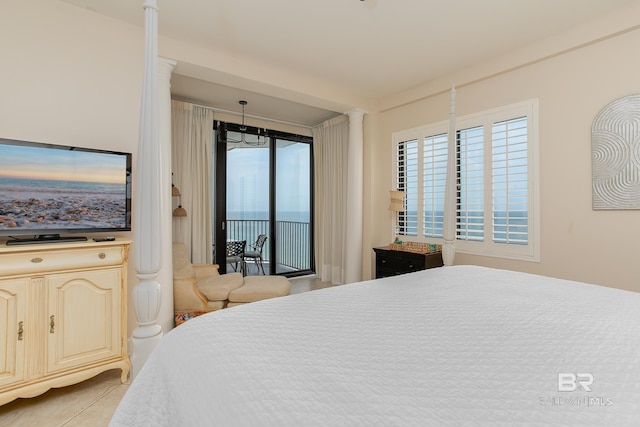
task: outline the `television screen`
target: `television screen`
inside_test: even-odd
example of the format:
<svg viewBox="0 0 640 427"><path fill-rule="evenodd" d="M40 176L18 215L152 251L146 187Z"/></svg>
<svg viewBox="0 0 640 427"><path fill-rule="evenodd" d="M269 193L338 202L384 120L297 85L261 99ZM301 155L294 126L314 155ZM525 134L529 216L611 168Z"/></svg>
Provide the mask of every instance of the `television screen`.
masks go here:
<svg viewBox="0 0 640 427"><path fill-rule="evenodd" d="M35 235L53 239L59 233L82 233L126 231L131 230L131 154L119 152L12 140L0 138L0 236Z"/></svg>

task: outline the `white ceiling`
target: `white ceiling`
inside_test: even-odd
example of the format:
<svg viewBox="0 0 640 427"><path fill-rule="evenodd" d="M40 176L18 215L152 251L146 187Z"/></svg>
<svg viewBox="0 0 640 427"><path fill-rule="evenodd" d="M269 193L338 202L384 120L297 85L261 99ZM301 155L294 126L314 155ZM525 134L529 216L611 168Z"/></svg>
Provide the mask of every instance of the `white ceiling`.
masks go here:
<svg viewBox="0 0 640 427"><path fill-rule="evenodd" d="M384 98L493 57L503 55L591 20L637 0L318 0L159 0L159 35L238 57L248 57L273 69L305 75L341 88L357 97ZM176 75L172 80L172 91L175 96L224 109L239 110L238 99L248 99L247 112L309 125L316 124L332 116L333 112L234 89ZM139 26L144 26L143 0L61 0L68 3Z"/></svg>

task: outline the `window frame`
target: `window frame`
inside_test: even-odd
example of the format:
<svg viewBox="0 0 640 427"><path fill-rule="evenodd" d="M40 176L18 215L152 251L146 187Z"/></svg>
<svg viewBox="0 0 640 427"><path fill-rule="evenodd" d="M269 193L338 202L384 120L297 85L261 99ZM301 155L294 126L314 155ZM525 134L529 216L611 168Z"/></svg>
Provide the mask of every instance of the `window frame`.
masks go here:
<svg viewBox="0 0 640 427"><path fill-rule="evenodd" d="M458 239L457 213L455 230L456 238L454 244L458 253L537 262L540 262L540 209L539 186L538 99L532 99L463 116L456 118L456 139L461 130L482 126L484 130L484 183L484 240L480 241ZM517 244L494 242L493 235L493 168L493 124L527 116L527 178L528 240L527 244ZM424 157L423 146L425 139L448 133L449 121L447 120L395 132L392 135L393 189L398 185L398 145L409 140L418 140L418 177L417 181L418 209L417 236L409 236L401 233L403 240L441 244L445 241L441 237L424 237L424 222L425 214L423 200L425 192L424 183ZM396 221L400 220L405 213L397 213ZM460 186L455 196L457 199ZM457 142L456 151L460 147Z"/></svg>

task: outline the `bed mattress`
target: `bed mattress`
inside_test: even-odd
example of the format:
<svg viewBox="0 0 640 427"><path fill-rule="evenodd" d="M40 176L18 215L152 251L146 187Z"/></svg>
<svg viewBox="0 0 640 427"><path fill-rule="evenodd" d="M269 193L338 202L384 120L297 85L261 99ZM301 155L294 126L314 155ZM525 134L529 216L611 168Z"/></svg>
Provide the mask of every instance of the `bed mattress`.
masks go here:
<svg viewBox="0 0 640 427"><path fill-rule="evenodd" d="M189 321L167 334L134 380L111 421L111 426L374 426L451 426L474 425L501 426L534 425L640 426L640 293L514 272L467 266L455 266L435 269L267 300L203 315Z"/></svg>

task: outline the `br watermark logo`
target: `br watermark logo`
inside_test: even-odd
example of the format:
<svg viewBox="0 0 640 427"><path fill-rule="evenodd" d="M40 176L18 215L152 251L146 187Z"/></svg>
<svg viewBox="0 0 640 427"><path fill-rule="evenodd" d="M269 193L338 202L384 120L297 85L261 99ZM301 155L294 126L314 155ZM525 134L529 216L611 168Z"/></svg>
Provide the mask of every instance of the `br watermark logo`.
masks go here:
<svg viewBox="0 0 640 427"><path fill-rule="evenodd" d="M594 375L590 373L559 373L557 377L557 390L560 394L556 396L542 397L539 398L539 404L547 406L584 407L609 406L613 404L613 400L609 398L591 395L594 382Z"/></svg>
<svg viewBox="0 0 640 427"><path fill-rule="evenodd" d="M592 392L590 387L594 380L593 374L588 373L558 373L558 392L572 392L579 388L587 392Z"/></svg>

